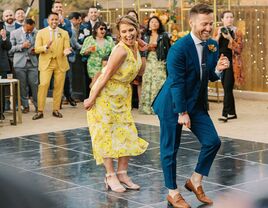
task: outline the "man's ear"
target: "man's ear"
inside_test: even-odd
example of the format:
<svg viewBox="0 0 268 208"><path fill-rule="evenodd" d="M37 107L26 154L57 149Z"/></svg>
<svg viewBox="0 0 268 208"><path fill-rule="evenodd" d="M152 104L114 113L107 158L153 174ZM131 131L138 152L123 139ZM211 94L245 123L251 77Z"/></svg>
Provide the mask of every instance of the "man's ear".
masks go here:
<svg viewBox="0 0 268 208"><path fill-rule="evenodd" d="M190 18L189 23L189 24L192 29L193 24L193 20L191 19Z"/></svg>

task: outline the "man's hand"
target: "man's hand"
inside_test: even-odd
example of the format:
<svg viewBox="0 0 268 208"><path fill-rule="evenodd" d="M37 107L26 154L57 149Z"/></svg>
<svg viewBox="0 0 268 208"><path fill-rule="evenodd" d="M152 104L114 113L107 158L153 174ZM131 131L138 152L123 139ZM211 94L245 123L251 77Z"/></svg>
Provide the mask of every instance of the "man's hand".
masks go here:
<svg viewBox="0 0 268 208"><path fill-rule="evenodd" d="M72 48L70 47L71 48L66 48L64 51L64 55L66 56L72 53Z"/></svg>
<svg viewBox="0 0 268 208"><path fill-rule="evenodd" d="M46 47L48 49L49 49L53 42L52 40L51 40L47 42Z"/></svg>
<svg viewBox="0 0 268 208"><path fill-rule="evenodd" d="M25 41L24 43L23 41L22 48L27 48L27 49L31 47L31 43L29 41Z"/></svg>
<svg viewBox="0 0 268 208"><path fill-rule="evenodd" d="M221 55L217 63L216 69L220 72L230 67L230 62L228 58L222 54Z"/></svg>
<svg viewBox="0 0 268 208"><path fill-rule="evenodd" d="M0 32L0 34L3 40L6 40L7 36L6 35L6 30L4 29L3 28Z"/></svg>
<svg viewBox="0 0 268 208"><path fill-rule="evenodd" d="M183 115L179 115L178 122L180 125L185 125L185 127L190 128L191 128L191 123L190 118L188 114L189 113L184 113Z"/></svg>
<svg viewBox="0 0 268 208"><path fill-rule="evenodd" d="M64 19L63 14L58 14L59 16L59 24L64 24Z"/></svg>

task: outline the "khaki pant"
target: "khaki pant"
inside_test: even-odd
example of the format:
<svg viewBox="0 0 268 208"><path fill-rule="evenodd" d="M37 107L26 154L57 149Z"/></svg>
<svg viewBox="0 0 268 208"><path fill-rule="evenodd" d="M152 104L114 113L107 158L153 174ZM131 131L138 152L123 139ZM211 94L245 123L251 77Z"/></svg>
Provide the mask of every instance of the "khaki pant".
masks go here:
<svg viewBox="0 0 268 208"><path fill-rule="evenodd" d="M38 87L38 111L44 111L45 104L49 86L50 86L50 83L52 75L54 74L54 80L53 99L53 111L61 109L60 108L61 100L62 96L65 79L66 72L64 72L60 71L57 63L56 59L52 59L46 71L40 71L39 77L40 81L40 83Z"/></svg>

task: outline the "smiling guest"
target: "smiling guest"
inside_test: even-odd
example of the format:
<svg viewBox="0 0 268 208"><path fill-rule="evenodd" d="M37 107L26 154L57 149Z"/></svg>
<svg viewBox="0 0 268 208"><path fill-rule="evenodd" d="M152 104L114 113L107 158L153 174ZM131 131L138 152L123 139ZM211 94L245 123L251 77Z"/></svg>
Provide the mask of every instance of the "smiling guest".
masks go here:
<svg viewBox="0 0 268 208"><path fill-rule="evenodd" d="M168 77L163 87L154 102L153 109L158 116L160 121L160 144L161 162L164 174L165 184L169 191L167 198L169 204L176 208L189 208L190 206L182 197L179 192L176 181L176 160L181 138L182 126L189 128L197 138L201 144L201 149L196 167L190 178L186 181L185 188L194 193L199 201L205 204L212 204L213 202L204 192L202 185L203 176L208 176L211 166L219 148L220 148L221 142L212 121L207 112L208 80L215 81L219 79L219 73L229 67L228 57L222 56L218 59L218 51L217 42L210 38L213 26L213 11L207 4L196 4L190 11L190 21L191 33L179 40L170 48L167 59L167 65Z"/></svg>
<svg viewBox="0 0 268 208"><path fill-rule="evenodd" d="M136 156L142 154L147 149L148 143L139 137L131 113L131 83L138 73L141 66L141 59L138 48L137 39L139 32L139 27L137 22L132 16L122 16L117 23L117 28L119 32L120 42L114 48L108 61L107 65L103 68L102 73L98 78L91 90L89 98L84 101L84 107L88 111L87 115L89 128L92 139L93 152L97 165L104 164L106 171L105 183L107 189L110 188L115 192L125 192L126 189L137 190L141 187L133 182L127 174L128 163L130 156ZM113 159L118 159L117 173L115 172Z"/></svg>
<svg viewBox="0 0 268 208"><path fill-rule="evenodd" d="M46 98L52 75L53 74L54 78L53 101L53 116L59 118L63 117L59 111L60 107L61 99L64 83L66 71L69 70L69 66L68 62L67 57L71 52L70 44L70 40L67 32L64 30L58 27L59 21L59 17L57 13L51 13L48 17L48 22L49 26L39 31L36 38L35 47L35 53L40 54L39 59L39 77L40 83L38 87L38 113L34 115L33 120L40 119L44 116L43 112L45 106Z"/></svg>
<svg viewBox="0 0 268 208"><path fill-rule="evenodd" d="M84 42L82 48L80 52L81 55L86 55L88 56L87 65L87 69L88 75L91 79L93 84L94 83L96 78L97 78L98 74L101 70L103 65L102 64L104 59L106 60L109 56L114 46L114 42L111 36L107 36L107 27L105 23L103 22L98 22L94 25L93 29L92 36L87 37Z"/></svg>

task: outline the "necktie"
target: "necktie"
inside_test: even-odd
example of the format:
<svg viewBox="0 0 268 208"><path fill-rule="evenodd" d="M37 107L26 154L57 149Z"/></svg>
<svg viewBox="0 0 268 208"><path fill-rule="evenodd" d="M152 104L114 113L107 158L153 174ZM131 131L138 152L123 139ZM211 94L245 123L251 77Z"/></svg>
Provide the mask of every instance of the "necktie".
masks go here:
<svg viewBox="0 0 268 208"><path fill-rule="evenodd" d="M29 33L26 33L26 41L27 39L30 43L31 41L31 39Z"/></svg>
<svg viewBox="0 0 268 208"><path fill-rule="evenodd" d="M201 74L200 79L202 80L206 78L206 70L207 72L206 68L207 52L207 43L204 41L200 43L202 46L202 52L201 67Z"/></svg>
<svg viewBox="0 0 268 208"><path fill-rule="evenodd" d="M52 29L52 40L54 43L55 39L55 31L56 30Z"/></svg>

